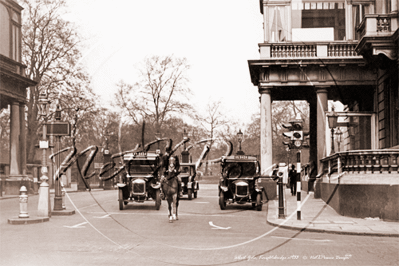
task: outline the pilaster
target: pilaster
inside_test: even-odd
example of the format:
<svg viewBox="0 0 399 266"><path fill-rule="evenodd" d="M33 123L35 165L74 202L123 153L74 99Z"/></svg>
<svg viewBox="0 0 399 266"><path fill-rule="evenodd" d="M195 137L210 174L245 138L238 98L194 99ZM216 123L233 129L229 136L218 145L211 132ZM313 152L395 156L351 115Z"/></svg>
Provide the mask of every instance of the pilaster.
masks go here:
<svg viewBox="0 0 399 266"><path fill-rule="evenodd" d="M271 91L269 87L258 86L259 90L261 102L260 106L261 122L261 152L260 150L261 156L261 175L266 175L266 173L270 172L272 164L272 122L271 95Z"/></svg>

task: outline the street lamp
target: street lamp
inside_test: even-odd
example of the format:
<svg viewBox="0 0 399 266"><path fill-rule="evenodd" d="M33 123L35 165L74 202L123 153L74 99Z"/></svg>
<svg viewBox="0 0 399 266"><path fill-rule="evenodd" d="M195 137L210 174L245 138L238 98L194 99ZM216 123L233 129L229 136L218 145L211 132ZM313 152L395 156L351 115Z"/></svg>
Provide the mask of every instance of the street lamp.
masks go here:
<svg viewBox="0 0 399 266"><path fill-rule="evenodd" d="M239 145L239 149L236 154L238 155L242 155L246 154L241 150L241 143L243 139L243 132L242 134L241 129L239 129L239 133L238 131L237 136Z"/></svg>
<svg viewBox="0 0 399 266"><path fill-rule="evenodd" d="M39 102L39 115L44 117L42 118L44 118L42 133L43 137L43 141L40 141L39 146L39 147L43 149L42 158L42 164L41 173L43 174L40 179L42 181L48 182L47 172L48 174L46 158L47 157L46 152L47 154L48 143L46 135L47 131L47 124L46 126L47 120L47 109L48 105L50 102L48 98L48 95L46 91L44 91L39 94L38 104Z"/></svg>
<svg viewBox="0 0 399 266"><path fill-rule="evenodd" d="M110 135L108 130L107 128L104 135L105 139L105 147L103 150L103 163L104 165L110 162L111 162L111 153L110 155L108 144ZM103 189L105 190L109 190L113 189L113 179L109 179L109 180L104 181L103 185Z"/></svg>
<svg viewBox="0 0 399 266"><path fill-rule="evenodd" d="M53 210L56 211L61 211L64 209L62 205L62 196L61 183L61 179L60 181L61 176L58 176L55 181L55 188L54 205ZM56 122L60 122L61 118L61 113L62 111L59 99L57 99L56 102L56 107L55 114L54 119L55 117ZM61 160L60 155L59 153L56 157L56 162L57 172L60 171ZM59 152L61 149L60 144L60 140L61 136L56 135L56 143L57 147L56 151Z"/></svg>
<svg viewBox="0 0 399 266"><path fill-rule="evenodd" d="M186 151L186 143L184 143L184 149L181 154L182 156L182 163L189 163L189 153L190 152ZM183 133L183 140L189 139L188 138L188 134L186 130L186 128L184 128Z"/></svg>
<svg viewBox="0 0 399 266"><path fill-rule="evenodd" d="M335 112L333 107L332 112L333 113L328 116L329 127L331 130L331 154L335 153L334 144L334 128L338 126L337 125L338 116Z"/></svg>

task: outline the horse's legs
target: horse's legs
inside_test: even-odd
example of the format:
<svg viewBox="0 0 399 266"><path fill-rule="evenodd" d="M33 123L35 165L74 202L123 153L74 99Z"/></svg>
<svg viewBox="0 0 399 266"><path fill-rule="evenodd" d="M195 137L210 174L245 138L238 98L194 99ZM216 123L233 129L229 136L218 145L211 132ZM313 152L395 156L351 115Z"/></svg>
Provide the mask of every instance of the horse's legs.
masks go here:
<svg viewBox="0 0 399 266"><path fill-rule="evenodd" d="M173 220L178 220L177 213L177 205L178 207L177 199L178 195L176 194L174 194L173 197L173 206L175 207L173 211L173 207L172 206L173 214Z"/></svg>
<svg viewBox="0 0 399 266"><path fill-rule="evenodd" d="M177 195L176 200L176 220L178 220L178 210L179 202L179 198Z"/></svg>
<svg viewBox="0 0 399 266"><path fill-rule="evenodd" d="M172 214L173 210L172 211L173 205L172 207L172 202L169 198L167 199L168 205L168 215L170 224L172 221L173 223L173 218Z"/></svg>

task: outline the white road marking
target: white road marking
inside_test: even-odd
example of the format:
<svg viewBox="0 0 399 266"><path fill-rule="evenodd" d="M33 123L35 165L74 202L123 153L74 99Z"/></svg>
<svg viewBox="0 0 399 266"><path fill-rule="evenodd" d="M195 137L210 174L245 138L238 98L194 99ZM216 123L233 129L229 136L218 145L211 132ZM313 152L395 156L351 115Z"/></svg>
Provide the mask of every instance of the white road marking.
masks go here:
<svg viewBox="0 0 399 266"><path fill-rule="evenodd" d="M85 228L85 226L81 226L88 223L86 222L85 222L72 226L65 226L63 227L72 228Z"/></svg>
<svg viewBox="0 0 399 266"><path fill-rule="evenodd" d="M216 229L227 230L231 228L232 227L222 227L214 225L212 221L211 222L210 220L209 225L214 227L210 229Z"/></svg>
<svg viewBox="0 0 399 266"><path fill-rule="evenodd" d="M285 237L271 236L271 238L275 238L286 239L294 240L309 241L324 242L330 242L333 240L325 239L320 240L316 239L307 239L299 238Z"/></svg>
<svg viewBox="0 0 399 266"><path fill-rule="evenodd" d="M96 216L93 217L96 218L100 218L101 219L106 218L110 218L109 215L111 214L107 214L105 215L100 217Z"/></svg>

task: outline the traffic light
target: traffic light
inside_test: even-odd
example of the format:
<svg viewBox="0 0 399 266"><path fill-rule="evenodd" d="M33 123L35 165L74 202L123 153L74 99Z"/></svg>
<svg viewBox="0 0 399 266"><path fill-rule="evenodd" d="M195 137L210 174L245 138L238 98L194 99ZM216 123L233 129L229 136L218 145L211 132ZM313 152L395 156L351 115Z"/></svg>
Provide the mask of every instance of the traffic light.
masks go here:
<svg viewBox="0 0 399 266"><path fill-rule="evenodd" d="M304 140L304 136L302 124L302 120L293 120L295 121L291 121L288 123L283 123L282 126L283 127L290 130L289 132L285 132L284 131L283 136L291 139L291 145L285 142L282 143L285 145L290 145L287 147L294 148L294 147L298 148L302 146L302 141Z"/></svg>

